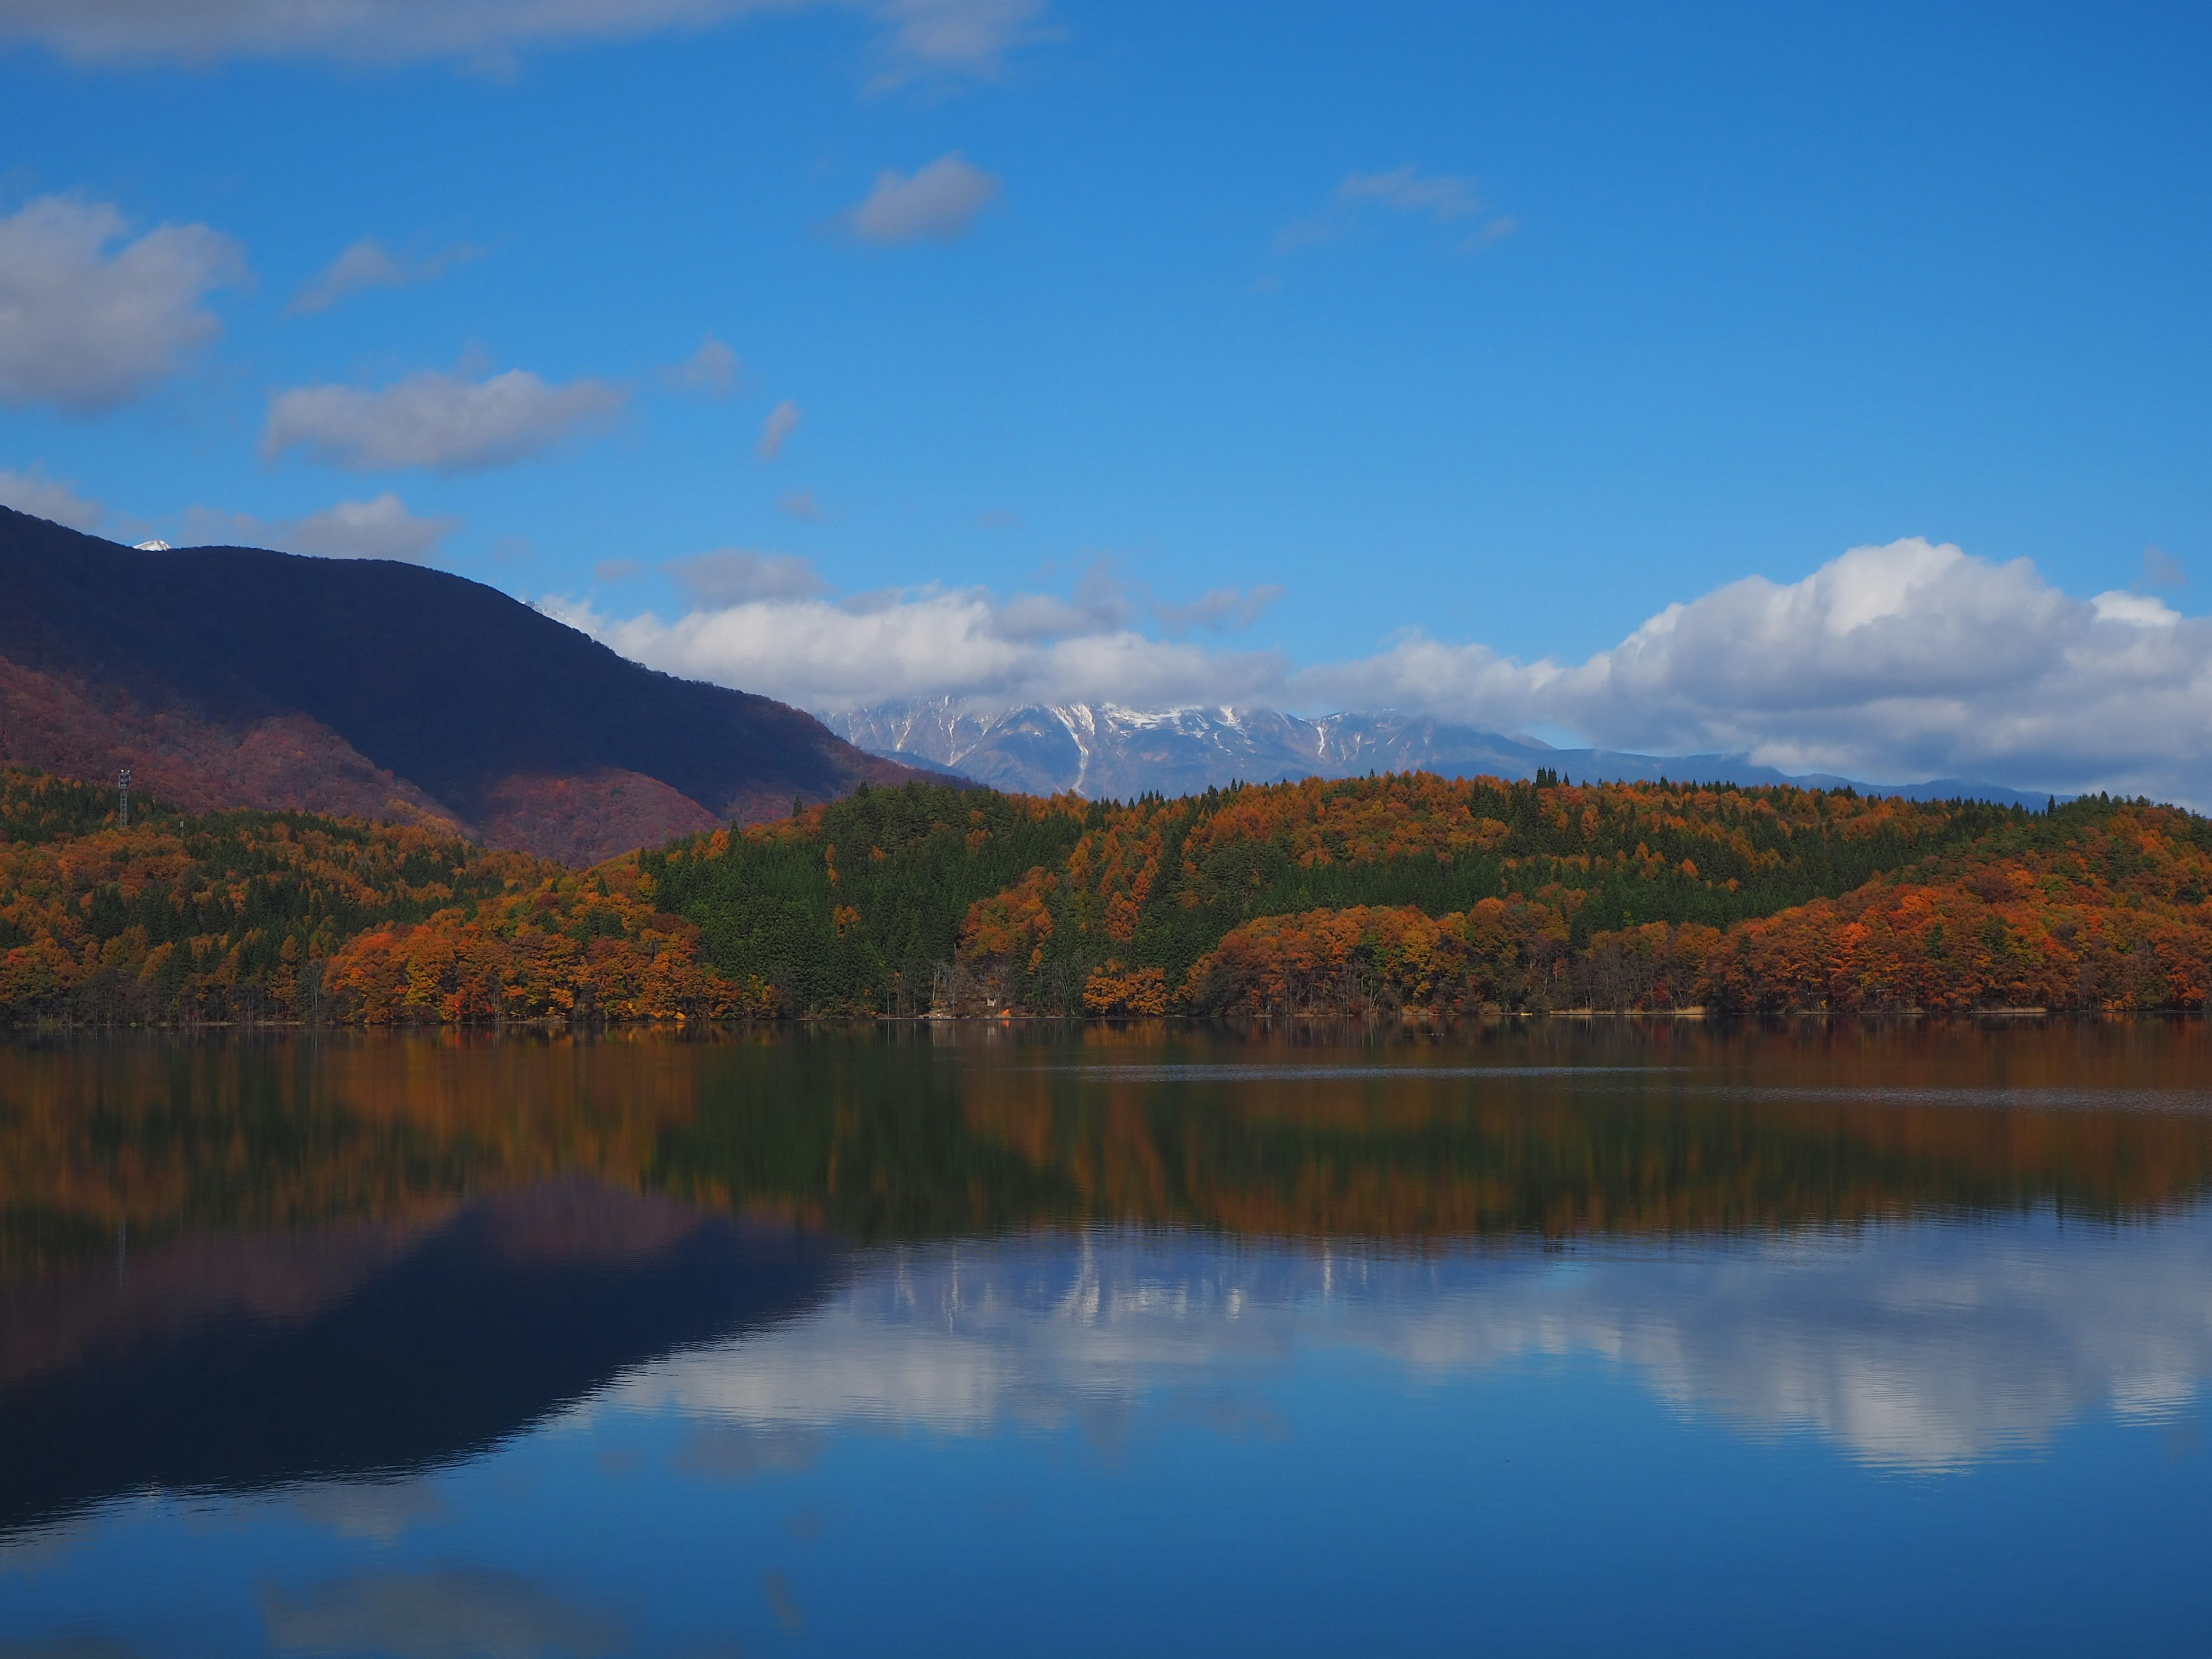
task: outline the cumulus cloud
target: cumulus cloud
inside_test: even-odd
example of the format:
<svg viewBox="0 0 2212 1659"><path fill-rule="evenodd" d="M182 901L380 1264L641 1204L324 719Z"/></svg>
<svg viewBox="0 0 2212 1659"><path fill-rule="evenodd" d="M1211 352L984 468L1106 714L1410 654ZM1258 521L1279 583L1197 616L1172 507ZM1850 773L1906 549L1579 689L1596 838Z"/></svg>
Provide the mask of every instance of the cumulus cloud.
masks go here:
<svg viewBox="0 0 2212 1659"><path fill-rule="evenodd" d="M1304 683L1310 695L1459 714L1505 726L1548 722L1582 731L1608 747L1741 753L1787 771L1823 770L1894 781L1931 776L1972 777L2060 790L2110 788L2212 804L2212 619L2183 617L2157 598L2115 591L2079 599L2048 584L2026 559L1996 564L1951 546L1914 538L1850 550L1795 584L1749 577L1658 613L1619 645L1577 666L1516 664L1485 648L1409 637L1374 659L1311 670Z"/></svg>
<svg viewBox="0 0 2212 1659"><path fill-rule="evenodd" d="M944 694L1000 703L1109 697L1141 707L1279 699L1291 686L1291 664L1277 652L1226 653L1142 634L1133 624L1148 605L1101 561L1066 595L1031 592L1000 599L981 589L920 588L835 597L807 562L793 556L728 551L680 562L670 568L698 605L672 623L649 614L623 619L600 614L588 601L549 597L539 607L600 638L625 654L670 672L771 694L825 712L848 709L892 698Z"/></svg>
<svg viewBox="0 0 2212 1659"><path fill-rule="evenodd" d="M2212 619L2183 616L2156 595L2117 591L2078 599L2052 586L2027 562L1991 562L1953 546L1914 538L1849 550L1795 583L1750 577L1663 610L1614 647L1577 664L1514 659L1478 643L1451 643L1413 632L1367 657L1298 665L1278 651L1229 649L1145 631L1178 611L1091 578L1071 597L927 588L838 599L820 593L706 605L677 619L602 617L584 606L549 604L620 650L657 666L838 712L892 698L952 696L981 702L1112 702L1136 708L1260 705L1304 710L1395 708L1496 731L1559 726L1603 747L1663 753L1726 752L1791 772L1821 771L1897 783L1948 776L2064 792L2106 789L2212 807ZM1182 607L1197 623L1257 609L1265 591Z"/></svg>
<svg viewBox="0 0 2212 1659"><path fill-rule="evenodd" d="M201 306L210 292L246 279L246 264L238 245L203 224L162 226L127 241L128 223L115 206L51 197L31 202L0 222L0 404L48 404L77 415L98 412L125 402L181 367L191 353L220 331L220 323Z"/></svg>
<svg viewBox="0 0 2212 1659"><path fill-rule="evenodd" d="M71 485L48 477L42 464L35 463L26 471L0 468L0 505L81 531L93 531L106 516L101 505L77 494Z"/></svg>
<svg viewBox="0 0 2212 1659"><path fill-rule="evenodd" d="M324 312L355 293L374 289L404 287L434 279L453 266L480 257L480 250L459 244L420 260L396 258L373 236L350 246L302 289L288 307L288 314L306 314Z"/></svg>
<svg viewBox="0 0 2212 1659"><path fill-rule="evenodd" d="M1384 173L1346 174L1321 212L1288 226L1277 236L1278 250L1285 251L1350 234L1370 210L1422 218L1439 226L1460 226L1467 231L1461 246L1471 247L1510 234L1515 222L1503 216L1486 216L1478 180L1455 174L1425 174L1409 164Z"/></svg>
<svg viewBox="0 0 2212 1659"><path fill-rule="evenodd" d="M930 692L1010 702L1069 700L1089 692L1144 706L1200 701L1252 702L1281 690L1287 665L1272 656L1255 656L1240 676L1234 660L1191 645L1156 641L1127 630L1053 640L1026 636L986 593L966 591L905 593L840 602L823 598L776 602L757 601L693 611L670 623L649 614L625 620L602 617L584 603L552 599L542 608L602 639L621 653L675 673L758 690L826 712ZM1232 692L1228 698L1199 698L1199 690Z"/></svg>
<svg viewBox="0 0 2212 1659"><path fill-rule="evenodd" d="M264 458L272 460L296 447L328 464L358 471L419 466L446 471L480 471L515 462L611 422L628 398L623 389L593 379L554 386L527 371L512 370L480 381L437 371L422 371L380 391L337 385L291 389L273 396L261 445Z"/></svg>
<svg viewBox="0 0 2212 1659"><path fill-rule="evenodd" d="M763 460L774 460L780 456L788 440L802 420L801 411L794 403L786 400L777 404L766 418L757 447L757 453Z"/></svg>
<svg viewBox="0 0 2212 1659"><path fill-rule="evenodd" d="M710 333L688 358L663 370L663 382L674 390L699 393L714 398L726 398L737 387L743 368L733 350Z"/></svg>
<svg viewBox="0 0 2212 1659"><path fill-rule="evenodd" d="M706 28L757 14L830 9L861 12L881 26L879 87L945 76L987 78L998 75L1009 52L1038 33L1039 0L472 0L465 4L438 0L0 0L0 38L37 43L78 62L105 63L302 58L386 64L440 58L500 62L526 48Z"/></svg>
<svg viewBox="0 0 2212 1659"><path fill-rule="evenodd" d="M368 501L343 502L296 520L264 520L252 515L193 507L185 514L185 537L192 544L263 547L322 557L378 559L411 562L426 562L461 520L453 517L415 515L396 494L388 491Z"/></svg>
<svg viewBox="0 0 2212 1659"><path fill-rule="evenodd" d="M958 152L951 152L924 166L909 176L890 169L878 173L869 194L848 216L849 229L860 240L883 245L909 245L925 240L948 243L965 236L982 211L1001 193L1002 180L968 163Z"/></svg>

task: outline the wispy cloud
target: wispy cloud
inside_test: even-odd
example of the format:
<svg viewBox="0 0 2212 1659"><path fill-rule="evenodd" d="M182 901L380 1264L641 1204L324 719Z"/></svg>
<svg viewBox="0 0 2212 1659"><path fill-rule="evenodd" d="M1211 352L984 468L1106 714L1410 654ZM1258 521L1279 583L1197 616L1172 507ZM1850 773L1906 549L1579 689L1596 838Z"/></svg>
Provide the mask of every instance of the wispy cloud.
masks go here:
<svg viewBox="0 0 2212 1659"><path fill-rule="evenodd" d="M1218 632L1240 631L1255 624L1264 612L1284 596L1285 589L1279 584L1265 584L1247 591L1225 588L1212 589L1194 600L1182 604L1152 603L1151 611L1164 629L1177 638L1201 627Z"/></svg>
<svg viewBox="0 0 2212 1659"><path fill-rule="evenodd" d="M616 1652L625 1645L622 1628L612 1620L567 1601L532 1581L489 1569L452 1567L426 1570L362 1572L293 1595L273 1588L264 1592L262 1610L270 1645L287 1652L327 1655L384 1653L406 1659L436 1659L463 1654L568 1656L574 1659Z"/></svg>
<svg viewBox="0 0 2212 1659"><path fill-rule="evenodd" d="M966 236L981 214L1001 194L1002 180L966 161L955 151L930 162L908 176L890 169L878 173L867 197L848 216L851 233L864 241L899 246L927 240L947 244Z"/></svg>
<svg viewBox="0 0 2212 1659"><path fill-rule="evenodd" d="M433 280L453 266L481 257L481 250L459 244L419 260L396 258L373 236L353 244L300 290L287 308L287 314L298 315L324 312L354 294L370 289L405 287Z"/></svg>
<svg viewBox="0 0 2212 1659"><path fill-rule="evenodd" d="M726 548L673 561L663 567L693 600L702 605L720 606L809 599L828 592L828 586L805 558L797 556Z"/></svg>
<svg viewBox="0 0 2212 1659"><path fill-rule="evenodd" d="M379 65L441 58L498 64L533 48L707 29L749 17L823 10L856 11L878 21L876 88L932 78L991 79L1000 74L1009 53L1042 33L1040 0L468 0L468 3L438 3L418 0L349 0L341 5L311 0L0 0L0 39L35 43L78 62L95 64L311 58Z"/></svg>
<svg viewBox="0 0 2212 1659"><path fill-rule="evenodd" d="M335 385L292 389L272 397L261 446L264 457L272 460L296 448L326 464L357 471L411 468L471 472L507 465L611 423L629 396L620 386L590 379L555 386L526 371L513 370L478 381L457 374L425 370L380 390Z"/></svg>
<svg viewBox="0 0 2212 1659"><path fill-rule="evenodd" d="M2212 806L2212 618L2181 616L2158 596L2114 590L2082 599L2051 586L2026 560L1996 564L1950 546L1912 538L1849 550L1795 583L1752 577L1665 608L1616 646L1577 664L1516 660L1485 646L1409 634L1368 657L1302 665L1279 652L1211 647L1163 635L1179 611L1194 626L1257 611L1265 592L1166 605L1091 577L1070 595L922 588L838 599L823 593L700 607L674 620L605 617L580 605L548 604L629 654L659 666L836 711L896 697L953 696L995 703L1108 700L1137 707L1245 704L1308 710L1396 708L1500 731L1555 726L1605 746L1654 752L1736 752L1789 771L1826 771L1889 781L1961 776L2063 792L2107 789Z"/></svg>
<svg viewBox="0 0 2212 1659"><path fill-rule="evenodd" d="M786 400L777 404L766 417L756 450L763 460L773 461L778 458L803 419L801 411L794 403Z"/></svg>
<svg viewBox="0 0 2212 1659"><path fill-rule="evenodd" d="M880 0L872 9L890 28L880 49L885 63L874 84L879 91L929 76L951 76L996 79L1012 50L1041 36L1044 7L1040 0Z"/></svg>
<svg viewBox="0 0 2212 1659"><path fill-rule="evenodd" d="M189 544L263 547L323 557L382 559L410 562L426 562L461 521L456 517L414 515L396 494L388 491L366 501L342 501L326 509L295 520L270 520L194 507L185 514L185 534Z"/></svg>
<svg viewBox="0 0 2212 1659"><path fill-rule="evenodd" d="M1512 218L1488 212L1478 180L1463 175L1426 173L1408 164L1383 173L1347 174L1320 211L1285 228L1277 237L1278 252L1286 252L1352 234L1374 211L1416 218L1457 231L1459 246L1469 248L1509 236L1516 227Z"/></svg>
<svg viewBox="0 0 2212 1659"><path fill-rule="evenodd" d="M725 398L736 389L742 377L742 366L733 350L710 333L687 358L662 370L662 381L672 389Z"/></svg>
<svg viewBox="0 0 2212 1659"><path fill-rule="evenodd" d="M243 252L234 241L203 224L163 226L129 240L129 223L115 206L50 196L30 203L0 222L0 405L49 404L78 416L100 412L127 402L182 367L192 352L220 333L220 322L202 306L210 292L248 280Z"/></svg>
<svg viewBox="0 0 2212 1659"><path fill-rule="evenodd" d="M787 516L805 522L822 522L830 516L811 491L800 490L786 494L779 499L778 508Z"/></svg>
<svg viewBox="0 0 2212 1659"><path fill-rule="evenodd" d="M78 494L71 484L49 477L41 463L33 463L26 471L0 468L0 505L78 530L88 532L96 529L106 519L106 509L99 503Z"/></svg>
<svg viewBox="0 0 2212 1659"><path fill-rule="evenodd" d="M2187 585L2186 573L2180 562L2155 545L2146 546L2142 557L2142 574L2138 584L2139 588L2169 590L2178 589Z"/></svg>

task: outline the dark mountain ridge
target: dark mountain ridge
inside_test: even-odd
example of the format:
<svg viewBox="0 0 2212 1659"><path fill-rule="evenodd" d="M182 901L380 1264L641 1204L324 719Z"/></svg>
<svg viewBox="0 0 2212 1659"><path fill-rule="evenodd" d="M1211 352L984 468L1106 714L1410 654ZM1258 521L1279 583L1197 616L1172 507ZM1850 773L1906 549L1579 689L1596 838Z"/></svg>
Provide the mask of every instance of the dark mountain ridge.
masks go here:
<svg viewBox="0 0 2212 1659"><path fill-rule="evenodd" d="M248 548L139 550L1 508L0 514L0 758L95 779L131 764L139 783L187 806L289 805L384 816L440 815L495 843L586 861L721 822L759 820L787 812L793 798L833 799L862 781L896 784L912 775L902 765L860 751L803 712L768 698L653 672L495 589L437 570L389 562L315 559Z"/></svg>

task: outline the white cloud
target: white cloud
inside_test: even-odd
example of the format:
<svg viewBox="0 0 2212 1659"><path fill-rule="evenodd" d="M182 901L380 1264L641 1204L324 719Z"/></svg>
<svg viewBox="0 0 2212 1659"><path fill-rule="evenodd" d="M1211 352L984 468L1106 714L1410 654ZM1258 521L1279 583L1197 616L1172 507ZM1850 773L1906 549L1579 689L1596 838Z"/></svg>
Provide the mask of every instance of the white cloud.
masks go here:
<svg viewBox="0 0 2212 1659"><path fill-rule="evenodd" d="M1607 747L1741 753L1783 769L1832 771L1887 781L1951 775L2056 789L2107 788L2212 804L2212 619L2183 617L2154 598L2117 592L2076 599L2047 583L2027 560L1998 564L1917 538L1850 550L1793 585L1751 577L1660 612L1619 645L1576 667L1515 664L1479 646L1448 646L1415 635L1370 660L1316 669L1304 680L1308 693L1370 705L1392 703L1508 726L1549 721L1583 732Z"/></svg>
<svg viewBox="0 0 2212 1659"><path fill-rule="evenodd" d="M662 371L663 382L675 390L701 393L712 398L725 398L734 391L742 375L742 366L733 351L725 343L709 333L693 354L679 363L670 366Z"/></svg>
<svg viewBox="0 0 2212 1659"><path fill-rule="evenodd" d="M0 468L0 505L81 531L92 532L106 516L101 505L78 495L71 485L48 477L42 465L34 463L26 472Z"/></svg>
<svg viewBox="0 0 2212 1659"><path fill-rule="evenodd" d="M395 258L374 238L367 238L349 246L299 292L288 308L288 314L307 314L326 310L350 295L370 289L403 287L432 280L455 264L479 258L479 250L459 244L422 259L409 261Z"/></svg>
<svg viewBox="0 0 2212 1659"><path fill-rule="evenodd" d="M757 447L759 456L765 460L774 460L780 456L788 440L802 420L801 411L794 403L786 400L776 404L766 418Z"/></svg>
<svg viewBox="0 0 2212 1659"><path fill-rule="evenodd" d="M757 556L737 556L757 562L720 567L731 574L733 595L667 623L651 614L624 619L600 616L588 602L555 597L540 607L602 639L620 652L670 672L764 692L817 709L846 709L896 697L945 694L997 702L1063 701L1097 696L1141 706L1279 698L1290 684L1290 664L1276 653L1225 653L1141 635L1130 625L1138 607L1100 566L1085 577L1072 597L1030 592L1000 600L981 590L900 590L834 599L821 591L811 568L795 558L763 573ZM787 592L759 592L764 576Z"/></svg>
<svg viewBox="0 0 2212 1659"><path fill-rule="evenodd" d="M1486 207L1477 179L1455 174L1425 174L1410 164L1384 173L1346 174L1321 212L1286 227L1277 237L1278 251L1286 251L1350 234L1370 209L1426 219L1439 226L1465 225L1468 232L1461 245L1468 249L1510 235L1516 226L1509 216L1485 216Z"/></svg>
<svg viewBox="0 0 2212 1659"><path fill-rule="evenodd" d="M293 448L304 448L316 459L356 471L420 466L448 471L477 471L507 465L550 448L567 438L607 425L623 405L628 395L622 388L592 379L555 386L526 371L513 370L482 380L426 370L377 392L342 385L296 388L273 396L262 444L264 457L272 460Z"/></svg>
<svg viewBox="0 0 2212 1659"><path fill-rule="evenodd" d="M931 76L996 76L1008 52L1036 36L1042 7L1035 0L0 0L0 38L40 44L71 59L94 63L308 58L378 64L442 58L500 62L526 48L707 28L755 15L830 9L860 12L884 28L878 50L885 62L878 85L894 85Z"/></svg>
<svg viewBox="0 0 2212 1659"><path fill-rule="evenodd" d="M884 245L908 245L925 240L949 243L966 235L978 216L1001 193L1001 179L968 163L957 151L930 162L908 177L890 169L878 173L868 196L848 216L851 232L862 240Z"/></svg>
<svg viewBox="0 0 2212 1659"><path fill-rule="evenodd" d="M779 499L778 507L786 515L803 521L819 522L825 520L830 515L810 491L801 490L787 493Z"/></svg>
<svg viewBox="0 0 2212 1659"><path fill-rule="evenodd" d="M220 323L200 306L208 293L247 276L238 245L204 225L165 225L124 243L129 227L115 206L51 197L34 201L0 222L0 404L50 404L77 415L96 412L122 404L179 368L191 351L219 333Z"/></svg>
<svg viewBox="0 0 2212 1659"><path fill-rule="evenodd" d="M297 520L263 520L250 514L222 513L196 507L186 513L185 535L191 544L254 546L329 558L362 558L421 562L431 558L445 538L461 522L458 518L413 515L397 495L388 491L367 501L345 502Z"/></svg>
<svg viewBox="0 0 2212 1659"><path fill-rule="evenodd" d="M926 588L836 600L819 594L706 606L667 623L650 615L621 620L550 602L618 649L654 665L836 711L893 698L952 696L990 702L1106 701L1139 708L1243 704L1300 709L1400 709L1496 731L1560 726L1603 747L1662 753L1731 752L1791 772L1826 771L1889 783L1947 776L2062 792L2106 789L2212 807L2212 619L2182 616L2153 596L2119 592L2076 599L2050 585L2026 560L2001 564L1917 538L1850 550L1795 584L1751 577L1662 611L1617 646L1577 665L1516 661L1485 647L1407 635L1370 657L1297 666L1278 651L1228 650L1143 633L1136 620L1178 609L1141 605L1096 574L1073 598ZM1261 603L1257 592L1227 605L1209 597L1184 608L1198 622Z"/></svg>

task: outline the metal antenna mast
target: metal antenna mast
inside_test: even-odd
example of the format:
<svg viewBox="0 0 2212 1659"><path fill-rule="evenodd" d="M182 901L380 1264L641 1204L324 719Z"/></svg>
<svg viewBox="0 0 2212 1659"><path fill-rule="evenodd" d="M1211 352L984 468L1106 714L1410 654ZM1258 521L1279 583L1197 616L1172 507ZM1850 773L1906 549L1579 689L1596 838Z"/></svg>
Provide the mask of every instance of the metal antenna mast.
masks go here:
<svg viewBox="0 0 2212 1659"><path fill-rule="evenodd" d="M124 768L118 770L117 780L119 794L119 817L121 827L128 828L130 821L130 794L132 781L132 769Z"/></svg>

